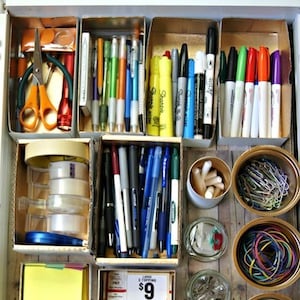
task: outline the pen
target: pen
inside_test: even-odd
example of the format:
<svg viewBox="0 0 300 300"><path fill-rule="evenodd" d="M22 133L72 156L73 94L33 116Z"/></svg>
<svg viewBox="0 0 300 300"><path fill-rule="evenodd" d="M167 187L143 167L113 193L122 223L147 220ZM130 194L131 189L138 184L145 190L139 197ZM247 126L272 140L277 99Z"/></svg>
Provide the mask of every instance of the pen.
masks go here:
<svg viewBox="0 0 300 300"><path fill-rule="evenodd" d="M188 63L188 73L187 86L185 115L184 120L184 124L183 137L186 138L193 138L194 136L194 124L195 96L195 89L194 68L194 60L189 58Z"/></svg>
<svg viewBox="0 0 300 300"><path fill-rule="evenodd" d="M92 109L92 127L93 131L98 131L99 129L99 107L98 88L98 81L97 77L98 71L97 73L98 65L97 61L98 53L98 45L97 41L95 41L95 45L93 50L94 52L93 58L92 73L93 86L92 88L93 92Z"/></svg>
<svg viewBox="0 0 300 300"><path fill-rule="evenodd" d="M103 52L104 42L103 38L97 38L97 77L98 93L100 97L102 95L103 85L103 66L104 54Z"/></svg>
<svg viewBox="0 0 300 300"><path fill-rule="evenodd" d="M151 175L151 181L150 196L149 198L147 212L146 217L144 241L143 245L142 256L143 258L147 258L150 245L151 233L152 228L154 220L155 204L156 194L158 186L159 177L161 166L162 147L160 146L156 146L154 152L153 165Z"/></svg>
<svg viewBox="0 0 300 300"><path fill-rule="evenodd" d="M250 47L248 50L246 68L245 85L244 110L243 118L242 123L242 137L250 137L251 121L253 108L254 94L254 85L256 69L256 62L257 52L255 48Z"/></svg>
<svg viewBox="0 0 300 300"><path fill-rule="evenodd" d="M269 88L270 64L270 57L268 48L260 46L258 56L258 77L259 99L259 138L267 138L269 135L269 130L270 118L269 113L270 109Z"/></svg>
<svg viewBox="0 0 300 300"><path fill-rule="evenodd" d="M186 93L187 84L188 70L188 51L187 44L183 43L181 47L179 61L178 75L177 84L176 105L175 116L175 134L178 138L183 136L184 118L185 111Z"/></svg>
<svg viewBox="0 0 300 300"><path fill-rule="evenodd" d="M205 76L205 82L204 105L203 128L203 136L206 140L212 137L213 113L214 81L214 77L215 57L217 50L217 33L216 28L212 26L208 28L206 43L206 48L207 66Z"/></svg>
<svg viewBox="0 0 300 300"><path fill-rule="evenodd" d="M162 163L162 191L161 204L159 208L158 230L158 235L159 251L162 252L165 248L165 243L167 231L167 210L168 206L169 188L169 176L170 154L170 148L166 145Z"/></svg>
<svg viewBox="0 0 300 300"><path fill-rule="evenodd" d="M138 166L139 168L138 161L138 147L135 145L130 145L129 148L129 157L128 155L129 161L129 180L131 207L132 224L133 240L133 247L138 254L140 245L140 229L139 214L140 210L139 199L139 190L138 192L139 187Z"/></svg>
<svg viewBox="0 0 300 300"><path fill-rule="evenodd" d="M271 107L272 105L271 113L272 111L271 118L271 136L272 138L276 138L280 137L280 121L281 99L281 59L280 52L281 51L277 50L271 54Z"/></svg>
<svg viewBox="0 0 300 300"><path fill-rule="evenodd" d="M170 216L170 223L171 243L172 255L173 255L177 253L178 245L178 216L179 210L178 212L179 196L179 164L180 166L179 159L178 149L174 146L171 158L171 172L170 176L171 180L171 193Z"/></svg>
<svg viewBox="0 0 300 300"><path fill-rule="evenodd" d="M203 125L204 103L204 98L205 80L206 58L206 54L202 51L197 51L195 57L195 114L194 119L195 117L194 124L194 138L203 138Z"/></svg>
<svg viewBox="0 0 300 300"><path fill-rule="evenodd" d="M104 40L104 52L103 56L104 60L103 73L103 82L102 99L100 105L100 127L102 131L106 131L108 112L108 102L110 86L110 57L111 45L110 41L106 40L105 42Z"/></svg>
<svg viewBox="0 0 300 300"><path fill-rule="evenodd" d="M179 57L179 53L177 48L172 48L171 52L171 56L172 68L171 67L172 73L172 104L173 110L172 115L175 116L176 110L175 112L176 105L177 87L178 75ZM174 125L174 130L175 128L175 123Z"/></svg>
<svg viewBox="0 0 300 300"><path fill-rule="evenodd" d="M172 96L171 72L171 65L172 67L171 60L166 56L162 56L159 62L159 71L160 77L159 75L160 97L160 120L159 118L160 126L160 136L166 136L170 137L173 136L173 119Z"/></svg>
<svg viewBox="0 0 300 300"><path fill-rule="evenodd" d="M105 193L105 197L102 201L106 203L105 212L105 216L107 236L108 245L109 247L113 247L114 239L114 230L115 212L115 208L113 194L113 182L112 165L111 152L110 150L107 146L104 150L103 154L104 166L104 182L103 186L105 187L104 191Z"/></svg>
<svg viewBox="0 0 300 300"><path fill-rule="evenodd" d="M132 95L132 88L131 71L130 66L131 52L131 48L130 43L131 42L127 41L126 48L127 56L126 54L127 59L126 70L126 87L125 106L125 111L124 115L125 129L126 132L130 132L130 110Z"/></svg>
<svg viewBox="0 0 300 300"><path fill-rule="evenodd" d="M138 96L139 110L138 119L140 133L145 131L144 125L145 107L145 76L144 55L144 49L143 42L139 40L139 54L138 75L138 81L139 79L138 88Z"/></svg>
<svg viewBox="0 0 300 300"><path fill-rule="evenodd" d="M99 257L105 257L106 244L108 243L108 240L106 240L106 231L107 233L106 226L106 196L105 185L101 185L100 189L101 189L99 200L101 203L100 211L99 216L100 214L99 223L99 240L98 253Z"/></svg>
<svg viewBox="0 0 300 300"><path fill-rule="evenodd" d="M120 146L118 149L120 174L121 186L123 201L124 216L125 222L126 237L128 250L133 248L132 239L132 228L131 207L130 199L129 184L128 162L127 159L127 148L124 146Z"/></svg>
<svg viewBox="0 0 300 300"><path fill-rule="evenodd" d="M159 128L160 110L160 106L159 83L159 64L160 56L153 56L152 58L151 56L150 67L150 72L149 89L147 105L147 117L146 119L147 131L148 135L159 136Z"/></svg>
<svg viewBox="0 0 300 300"><path fill-rule="evenodd" d="M138 107L139 103L138 102L139 88L138 83L139 85L138 72L138 61L139 55L138 50L139 52L138 43L138 37L136 33L134 33L132 38L131 53L131 65L130 63L131 68L132 88L132 100L130 104L131 105L130 110L130 126L133 133L137 132L138 128Z"/></svg>
<svg viewBox="0 0 300 300"><path fill-rule="evenodd" d="M220 59L219 74L218 79L219 77L219 102L220 112L219 116L223 122L224 118L224 112L225 94L225 85L227 72L226 61L226 56L225 51L221 50L220 53Z"/></svg>
<svg viewBox="0 0 300 300"><path fill-rule="evenodd" d="M235 87L234 98L232 116L231 125L231 129L230 136L232 137L236 137L240 136L241 125L243 105L244 98L245 80L245 76L247 56L247 49L245 46L241 46L239 50L238 56Z"/></svg>
<svg viewBox="0 0 300 300"><path fill-rule="evenodd" d="M111 58L110 79L110 91L109 95L108 114L108 118L109 132L113 132L115 128L116 110L116 103L117 87L118 65L118 42L117 37L113 36L112 38L111 47Z"/></svg>
<svg viewBox="0 0 300 300"><path fill-rule="evenodd" d="M119 45L119 63L118 84L118 94L119 96L116 102L116 121L117 129L118 133L123 131L124 119L125 108L126 88L126 57L127 53L126 44L126 36L121 35Z"/></svg>
<svg viewBox="0 0 300 300"><path fill-rule="evenodd" d="M127 257L128 253L127 244L125 224L125 221L123 205L121 185L120 176L119 162L118 153L117 149L115 145L112 145L112 170L114 182L115 204L115 210L116 222L115 220L117 234L116 237L118 240L120 248L120 253L121 257Z"/></svg>
<svg viewBox="0 0 300 300"><path fill-rule="evenodd" d="M234 98L235 84L236 71L237 61L237 53L236 49L233 45L230 49L228 57L227 71L227 75L225 85L225 94L224 113L224 117L222 121L223 132L223 136L225 137L229 137L230 135L231 124L232 114L232 110Z"/></svg>

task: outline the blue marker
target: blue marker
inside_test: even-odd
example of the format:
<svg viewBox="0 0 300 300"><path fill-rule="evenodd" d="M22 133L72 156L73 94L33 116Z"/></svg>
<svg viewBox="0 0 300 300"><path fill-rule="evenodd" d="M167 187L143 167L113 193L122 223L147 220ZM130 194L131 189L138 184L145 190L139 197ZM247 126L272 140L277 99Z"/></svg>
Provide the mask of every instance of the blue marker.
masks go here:
<svg viewBox="0 0 300 300"><path fill-rule="evenodd" d="M184 130L183 137L186 138L193 138L194 136L194 121L195 99L195 88L194 71L195 69L194 64L195 64L193 59L189 59L188 62L188 69L187 90L187 98L185 114L184 123Z"/></svg>
<svg viewBox="0 0 300 300"><path fill-rule="evenodd" d="M154 152L154 158L152 171L151 182L151 191L149 199L149 203L147 211L145 229L145 236L142 251L142 257L147 259L149 250L151 237L151 233L153 225L154 220L155 204L156 195L158 187L159 177L161 169L162 147L160 146L156 146Z"/></svg>

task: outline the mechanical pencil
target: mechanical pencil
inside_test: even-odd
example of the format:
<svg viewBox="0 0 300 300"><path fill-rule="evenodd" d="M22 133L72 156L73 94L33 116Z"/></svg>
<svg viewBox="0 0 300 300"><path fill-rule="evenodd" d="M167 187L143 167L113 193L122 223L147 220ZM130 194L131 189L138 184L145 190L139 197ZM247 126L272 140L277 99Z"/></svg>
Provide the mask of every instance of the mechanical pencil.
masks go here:
<svg viewBox="0 0 300 300"><path fill-rule="evenodd" d="M145 107L145 75L144 54L144 46L142 41L139 41L139 54L138 75L138 104L139 102L138 119L140 133L145 131L144 125Z"/></svg>
<svg viewBox="0 0 300 300"><path fill-rule="evenodd" d="M132 95L132 86L131 71L130 67L131 51L131 46L129 41L127 41L126 47L127 51L127 55L126 74L126 90L125 105L124 120L125 124L125 128L126 132L130 132L130 110Z"/></svg>
<svg viewBox="0 0 300 300"><path fill-rule="evenodd" d="M102 95L103 85L103 79L104 73L103 75L104 67L103 69L104 57L103 49L104 47L104 42L103 38L97 38L97 79L98 93L100 97Z"/></svg>
<svg viewBox="0 0 300 300"><path fill-rule="evenodd" d="M98 80L97 78L98 74L97 69L98 71L98 45L97 41L95 41L95 45L93 50L92 73L93 86L92 88L93 92L92 107L92 112L91 110L92 116L92 130L94 131L98 131L99 129L99 105L98 86Z"/></svg>

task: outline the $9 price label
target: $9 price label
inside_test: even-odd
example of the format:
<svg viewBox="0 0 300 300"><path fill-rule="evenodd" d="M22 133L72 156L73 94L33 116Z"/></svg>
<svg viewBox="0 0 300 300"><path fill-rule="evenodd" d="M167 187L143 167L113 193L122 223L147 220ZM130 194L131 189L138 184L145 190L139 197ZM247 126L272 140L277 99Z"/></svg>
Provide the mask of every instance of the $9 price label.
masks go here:
<svg viewBox="0 0 300 300"><path fill-rule="evenodd" d="M145 273L141 274L128 274L127 299L140 299L159 300L170 299L170 295L169 290L170 287L169 282L169 274L152 274L154 273L148 274Z"/></svg>

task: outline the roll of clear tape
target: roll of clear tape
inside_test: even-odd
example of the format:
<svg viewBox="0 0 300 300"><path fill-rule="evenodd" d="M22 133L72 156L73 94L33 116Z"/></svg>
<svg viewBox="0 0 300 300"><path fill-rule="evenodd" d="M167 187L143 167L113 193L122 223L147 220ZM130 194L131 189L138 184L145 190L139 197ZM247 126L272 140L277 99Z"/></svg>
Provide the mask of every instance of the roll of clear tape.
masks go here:
<svg viewBox="0 0 300 300"><path fill-rule="evenodd" d="M51 179L68 178L74 178L78 179L87 180L89 179L88 166L87 164L81 162L65 161L59 161L55 162L50 162L49 165L49 178Z"/></svg>
<svg viewBox="0 0 300 300"><path fill-rule="evenodd" d="M58 179L53 179L49 180L49 194L52 195L68 195L79 196L87 198L89 198L89 182L85 180L70 178L62 178Z"/></svg>

